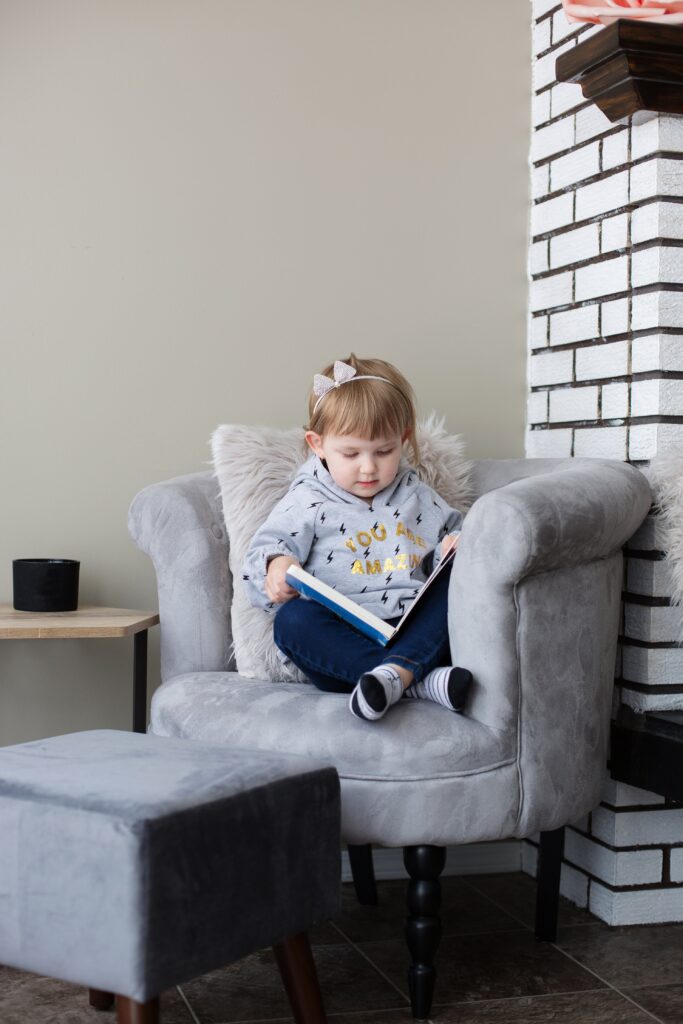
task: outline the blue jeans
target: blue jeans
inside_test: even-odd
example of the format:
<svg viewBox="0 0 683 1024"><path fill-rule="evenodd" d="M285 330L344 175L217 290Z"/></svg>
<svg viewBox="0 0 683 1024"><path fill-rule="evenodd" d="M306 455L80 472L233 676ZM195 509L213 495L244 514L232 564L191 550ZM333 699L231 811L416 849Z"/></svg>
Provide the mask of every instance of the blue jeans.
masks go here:
<svg viewBox="0 0 683 1024"><path fill-rule="evenodd" d="M278 609L274 622L274 640L277 646L319 689L331 692L351 692L362 674L388 661L411 670L417 682L433 668L451 664L447 620L448 588L451 568L447 567L435 580L399 635L385 647L366 637L322 605L299 597L289 600ZM400 621L400 617L384 620L394 625Z"/></svg>

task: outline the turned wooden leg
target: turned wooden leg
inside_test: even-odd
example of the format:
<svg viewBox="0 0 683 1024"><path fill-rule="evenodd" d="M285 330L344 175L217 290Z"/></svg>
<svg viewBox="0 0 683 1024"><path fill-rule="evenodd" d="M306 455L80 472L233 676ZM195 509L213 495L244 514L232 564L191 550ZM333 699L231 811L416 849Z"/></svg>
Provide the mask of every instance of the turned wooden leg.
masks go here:
<svg viewBox="0 0 683 1024"><path fill-rule="evenodd" d="M410 877L407 890L407 904L409 916L406 921L406 938L412 961L408 971L408 983L413 1015L417 1021L427 1021L430 1012L436 975L433 962L441 937L441 923L439 915L441 896L439 876L445 866L446 848L430 845L404 847L404 863Z"/></svg>
<svg viewBox="0 0 683 1024"><path fill-rule="evenodd" d="M117 1024L159 1024L160 1019L159 1010L159 998L157 997L144 1003L139 1003L129 998L117 995L116 999L117 1017Z"/></svg>
<svg viewBox="0 0 683 1024"><path fill-rule="evenodd" d="M274 945L273 949L284 985L288 996L296 1024L325 1024L326 1017L315 965L307 933L303 932L293 936L281 943Z"/></svg>
<svg viewBox="0 0 683 1024"><path fill-rule="evenodd" d="M353 845L347 844L347 848L356 895L359 903L363 905L376 905L378 901L373 862L371 844L359 845Z"/></svg>
<svg viewBox="0 0 683 1024"><path fill-rule="evenodd" d="M541 832L538 857L535 934L537 939L552 942L556 941L561 867L563 854L564 827L552 831Z"/></svg>
<svg viewBox="0 0 683 1024"><path fill-rule="evenodd" d="M89 1005L98 1010L103 1011L109 1010L113 1005L115 997L113 993L95 989L89 989Z"/></svg>

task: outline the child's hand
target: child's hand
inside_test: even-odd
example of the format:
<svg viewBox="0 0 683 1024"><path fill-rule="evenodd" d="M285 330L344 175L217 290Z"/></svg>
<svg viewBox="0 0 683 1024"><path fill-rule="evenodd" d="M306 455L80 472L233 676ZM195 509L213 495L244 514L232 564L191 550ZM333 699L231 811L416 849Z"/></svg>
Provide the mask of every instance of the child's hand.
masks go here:
<svg viewBox="0 0 683 1024"><path fill-rule="evenodd" d="M294 556L275 556L269 563L264 588L269 600L275 603L284 603L293 598L298 596L298 591L291 587L286 581L285 574L291 564L300 565L299 561Z"/></svg>
<svg viewBox="0 0 683 1024"><path fill-rule="evenodd" d="M448 535L441 540L440 550L442 559L452 547L457 550L460 533Z"/></svg>

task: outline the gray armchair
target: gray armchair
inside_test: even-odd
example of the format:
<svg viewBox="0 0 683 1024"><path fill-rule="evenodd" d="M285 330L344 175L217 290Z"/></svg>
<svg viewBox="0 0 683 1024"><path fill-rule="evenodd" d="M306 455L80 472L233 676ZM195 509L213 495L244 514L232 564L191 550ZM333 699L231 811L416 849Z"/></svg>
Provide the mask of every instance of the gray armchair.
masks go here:
<svg viewBox="0 0 683 1024"><path fill-rule="evenodd" d="M132 537L154 562L158 580L162 653L162 683L152 701L152 733L224 743L232 746L306 754L337 767L342 786L342 835L348 845L359 898L374 901L370 846L403 847L409 878L407 938L412 960L409 982L414 1015L423 1021L429 1015L434 981L433 960L439 937L439 878L447 845L541 834L537 936L554 938L564 825L583 816L598 803L605 770L622 582L622 547L647 515L652 497L645 477L633 467L613 460L570 459L478 461L473 472L476 500L466 517L450 583L448 632L457 663L472 670L475 682L466 715L454 715L428 702L402 701L380 723L371 726L350 716L345 695L322 694L311 685L277 684L238 676L230 655L230 606L233 585L217 484L210 473L199 473L147 487L133 501L128 522Z"/></svg>

